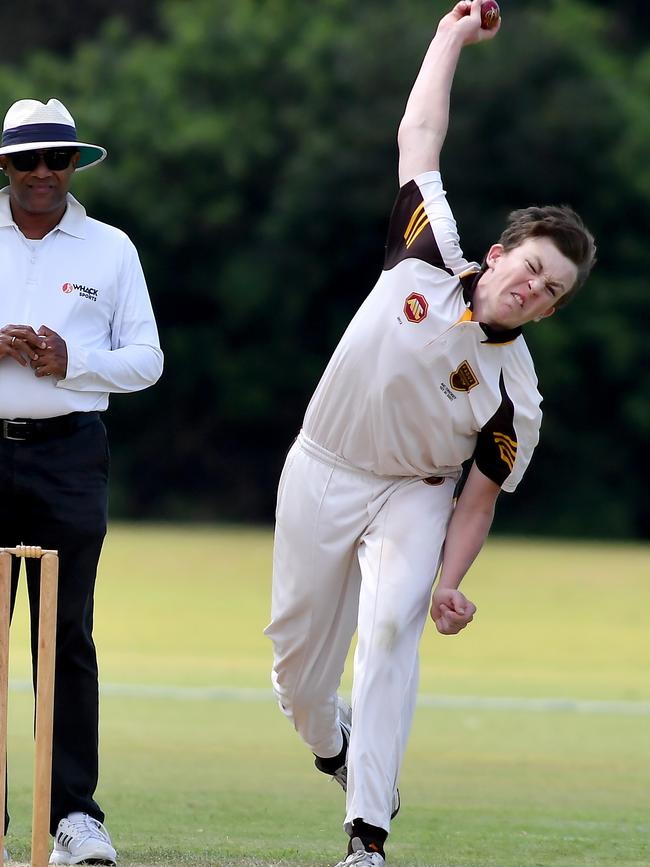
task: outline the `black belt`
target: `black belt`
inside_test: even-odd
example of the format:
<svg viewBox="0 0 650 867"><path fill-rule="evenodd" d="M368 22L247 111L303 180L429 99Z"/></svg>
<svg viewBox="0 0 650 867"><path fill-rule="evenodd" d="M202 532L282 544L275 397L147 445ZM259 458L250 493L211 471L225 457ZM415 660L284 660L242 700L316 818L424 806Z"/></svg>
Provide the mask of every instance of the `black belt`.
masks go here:
<svg viewBox="0 0 650 867"><path fill-rule="evenodd" d="M100 416L98 412L74 412L69 414L57 417L38 419L16 419L10 420L0 419L0 438L7 440L26 442L42 441L48 439L67 435L89 423Z"/></svg>

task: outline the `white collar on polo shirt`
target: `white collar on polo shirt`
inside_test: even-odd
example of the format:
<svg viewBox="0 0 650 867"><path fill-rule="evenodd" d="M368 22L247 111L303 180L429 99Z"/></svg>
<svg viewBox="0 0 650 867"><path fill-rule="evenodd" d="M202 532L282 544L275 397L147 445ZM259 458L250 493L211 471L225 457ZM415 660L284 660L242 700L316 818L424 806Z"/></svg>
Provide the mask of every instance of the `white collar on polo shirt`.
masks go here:
<svg viewBox="0 0 650 867"><path fill-rule="evenodd" d="M85 208L69 193L67 195L67 208L59 224L55 227L68 234L81 239L85 238L86 234L85 228L86 214ZM10 207L9 186L0 189L0 228L15 225Z"/></svg>

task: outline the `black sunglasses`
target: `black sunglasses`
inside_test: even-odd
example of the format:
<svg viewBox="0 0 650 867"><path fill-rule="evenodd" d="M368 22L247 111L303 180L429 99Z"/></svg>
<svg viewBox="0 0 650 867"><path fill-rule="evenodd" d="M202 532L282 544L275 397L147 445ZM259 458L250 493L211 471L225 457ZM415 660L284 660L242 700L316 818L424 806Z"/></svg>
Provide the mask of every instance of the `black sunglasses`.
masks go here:
<svg viewBox="0 0 650 867"><path fill-rule="evenodd" d="M60 171L68 168L73 155L77 149L67 148L69 149L60 149L46 150L41 153L35 150L24 151L7 154L16 170L22 172L26 172L33 171L39 164L42 157L48 169L52 171Z"/></svg>

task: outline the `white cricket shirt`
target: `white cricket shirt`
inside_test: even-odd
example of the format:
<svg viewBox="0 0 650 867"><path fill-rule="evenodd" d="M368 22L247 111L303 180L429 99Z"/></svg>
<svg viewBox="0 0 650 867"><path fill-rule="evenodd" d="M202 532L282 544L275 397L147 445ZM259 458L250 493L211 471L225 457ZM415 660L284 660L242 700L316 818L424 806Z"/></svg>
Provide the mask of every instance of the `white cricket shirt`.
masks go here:
<svg viewBox="0 0 650 867"><path fill-rule="evenodd" d="M471 320L471 296L480 268L463 257L455 224L438 172L427 172L401 187L390 220L384 268L376 285L353 318L334 353L309 404L302 428L309 439L355 466L380 475L407 476L460 476L461 465L473 456L480 470L507 491L514 491L528 464L539 437L541 399L530 354L519 329L503 332Z"/></svg>
<svg viewBox="0 0 650 867"><path fill-rule="evenodd" d="M67 376L58 382L54 377L37 377L29 366L24 368L11 358L0 359L0 418L49 418L77 411L106 410L110 393L138 391L154 383L162 372L163 357L146 283L135 247L123 231L88 217L82 205L69 194L67 208L59 224L40 241L27 240L13 221L9 199L9 187L0 191L0 324L29 325L36 331L44 324L66 340L68 356Z"/></svg>

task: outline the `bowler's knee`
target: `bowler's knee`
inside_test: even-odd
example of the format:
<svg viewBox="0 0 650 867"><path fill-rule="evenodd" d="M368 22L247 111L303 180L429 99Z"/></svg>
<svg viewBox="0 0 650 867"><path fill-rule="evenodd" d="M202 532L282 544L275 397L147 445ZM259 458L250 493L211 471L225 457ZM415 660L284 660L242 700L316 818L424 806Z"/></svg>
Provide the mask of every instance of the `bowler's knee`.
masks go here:
<svg viewBox="0 0 650 867"><path fill-rule="evenodd" d="M305 678L293 677L274 668L272 675L273 689L282 712L291 719L300 718L329 697L329 691L319 688L317 684Z"/></svg>

